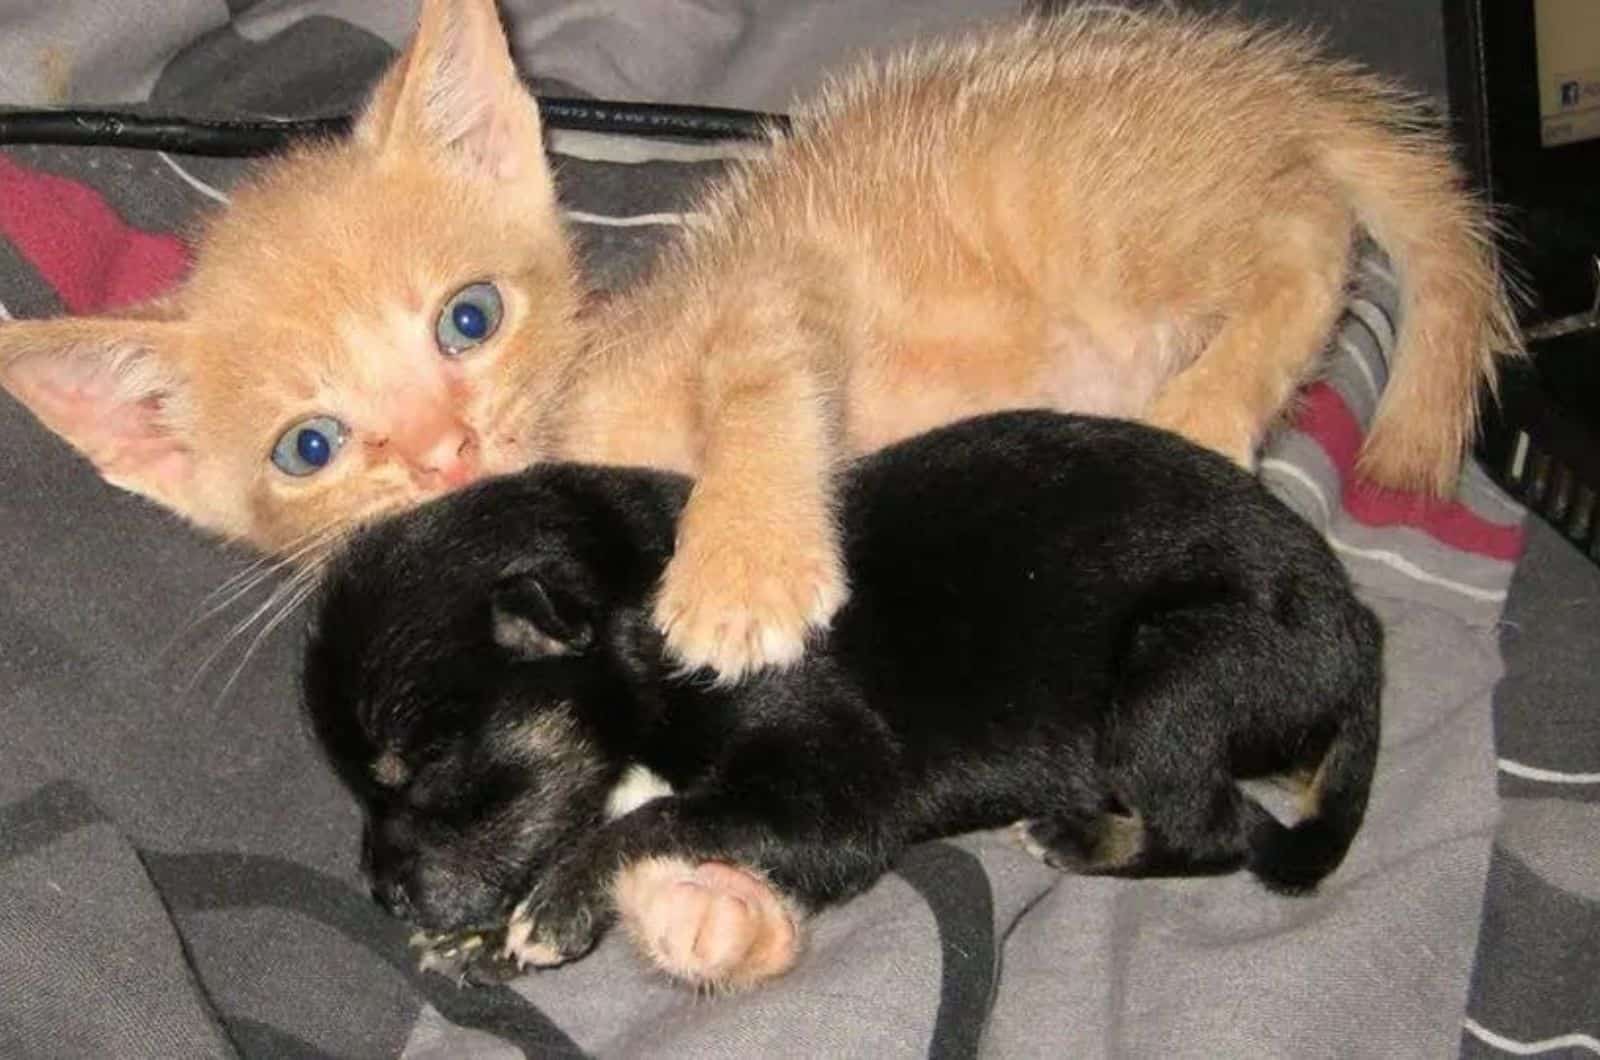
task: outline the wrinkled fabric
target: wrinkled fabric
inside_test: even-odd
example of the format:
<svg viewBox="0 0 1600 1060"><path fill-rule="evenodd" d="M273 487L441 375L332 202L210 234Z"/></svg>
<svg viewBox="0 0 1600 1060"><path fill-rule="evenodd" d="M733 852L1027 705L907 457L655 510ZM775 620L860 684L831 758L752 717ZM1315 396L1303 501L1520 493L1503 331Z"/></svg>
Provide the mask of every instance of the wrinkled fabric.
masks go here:
<svg viewBox="0 0 1600 1060"><path fill-rule="evenodd" d="M1428 506L1354 485L1352 459L1383 387L1397 319L1395 282L1380 252L1365 247L1326 370L1264 454L1263 479L1327 535L1388 630L1384 743L1368 821L1347 862L1314 898L1279 899L1245 878L1131 882L1057 876L996 832L923 845L862 898L816 918L801 965L772 987L734 998L699 999L647 972L620 938L574 966L472 991L415 968L403 927L379 913L356 872L359 818L310 742L297 710L298 614L269 632L245 619L266 600L272 580L247 588L252 559L203 538L148 504L111 488L10 399L0 397L0 1053L9 1056L820 1056L1436 1056L1595 1030L1594 982L1566 955L1600 953L1595 786L1549 780L1600 771L1600 720L1593 709L1532 710L1544 687L1525 682L1521 710L1500 705L1501 788L1492 713L1507 592L1532 623L1547 595L1585 592L1582 566L1553 586L1513 572L1523 548L1523 513L1472 467L1453 502ZM89 3L0 0L0 101L145 103L167 113L329 114L350 109L408 31L411 4L383 1ZM847 50L978 17L1009 4L737 3L727 0L629 5L517 2L506 5L517 50L537 83L600 94L777 108ZM222 200L247 167L235 161L96 149L28 147L0 150L0 307L16 317L92 310L159 293L183 271L187 225ZM550 142L585 264L598 286L619 290L636 277L738 145L690 145L558 132Z"/></svg>

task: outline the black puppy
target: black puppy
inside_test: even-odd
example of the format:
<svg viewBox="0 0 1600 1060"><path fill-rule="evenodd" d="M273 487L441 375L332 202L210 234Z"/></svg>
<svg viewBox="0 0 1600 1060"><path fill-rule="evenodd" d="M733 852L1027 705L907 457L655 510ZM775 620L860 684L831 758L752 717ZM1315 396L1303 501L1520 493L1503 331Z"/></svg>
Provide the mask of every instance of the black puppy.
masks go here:
<svg viewBox="0 0 1600 1060"><path fill-rule="evenodd" d="M676 674L648 615L689 484L681 477L641 470L552 465L485 483L378 525L354 540L329 570L307 656L306 696L315 731L368 815L364 859L378 897L393 911L432 931L491 930L512 920L508 947L519 962L555 963L584 954L621 907L644 947L661 966L690 981L739 985L781 971L793 959L798 917L866 889L915 841L1021 821L1027 846L1060 869L1127 876L1222 873L1245 867L1276 892L1305 892L1339 864L1363 818L1378 745L1381 629L1318 534L1229 461L1160 431L1120 421L1023 412L983 416L864 457L843 479L839 501L853 597L799 665L727 688ZM1304 786L1305 817L1286 827L1238 788L1237 778L1282 774Z"/></svg>

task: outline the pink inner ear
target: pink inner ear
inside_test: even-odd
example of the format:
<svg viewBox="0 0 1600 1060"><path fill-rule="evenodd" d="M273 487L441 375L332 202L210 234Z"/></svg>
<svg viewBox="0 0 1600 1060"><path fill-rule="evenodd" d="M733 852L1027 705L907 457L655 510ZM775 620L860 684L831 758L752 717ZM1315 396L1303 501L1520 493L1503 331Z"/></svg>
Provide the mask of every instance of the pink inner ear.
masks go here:
<svg viewBox="0 0 1600 1060"><path fill-rule="evenodd" d="M533 141L536 150L543 150L537 129L520 128L514 108L522 105L520 100L512 99L505 104L484 112L477 124L469 128L454 146L464 154L475 169L494 180L505 182L515 181L525 174L525 160L529 154L529 140Z"/></svg>
<svg viewBox="0 0 1600 1060"><path fill-rule="evenodd" d="M512 181L537 174L529 171L529 160L543 161L542 133L532 104L515 82L513 72L498 70L475 51L467 50L453 55L450 62L434 75L443 80L452 79L456 82L427 100L432 109L424 118L449 148L458 151L471 168L495 181Z"/></svg>
<svg viewBox="0 0 1600 1060"><path fill-rule="evenodd" d="M5 384L45 424L90 459L109 482L172 504L180 495L192 471L193 453L169 428L164 417L167 392L150 385L132 392L108 362L90 354L26 356L5 369Z"/></svg>
<svg viewBox="0 0 1600 1060"><path fill-rule="evenodd" d="M452 152L474 172L500 182L543 176L543 139L535 105L520 84L493 2L471 0L462 3L426 3L419 30L401 63L381 85L360 125L363 134L381 145L394 135L403 143Z"/></svg>

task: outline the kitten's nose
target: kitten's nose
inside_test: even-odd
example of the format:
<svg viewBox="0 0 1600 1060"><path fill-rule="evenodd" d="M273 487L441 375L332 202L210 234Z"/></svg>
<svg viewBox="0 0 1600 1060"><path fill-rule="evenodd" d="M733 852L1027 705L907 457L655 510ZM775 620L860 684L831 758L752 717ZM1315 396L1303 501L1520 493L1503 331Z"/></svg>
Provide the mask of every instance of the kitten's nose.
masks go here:
<svg viewBox="0 0 1600 1060"><path fill-rule="evenodd" d="M440 482L447 488L453 489L473 481L481 472L478 438L472 429L452 418L429 425L432 429L413 430L405 454L416 473L421 477Z"/></svg>
<svg viewBox="0 0 1600 1060"><path fill-rule="evenodd" d="M479 469L478 448L476 434L466 427L459 427L443 435L421 458L420 465L423 470L432 472L440 476L448 487L455 488L465 484L477 477Z"/></svg>

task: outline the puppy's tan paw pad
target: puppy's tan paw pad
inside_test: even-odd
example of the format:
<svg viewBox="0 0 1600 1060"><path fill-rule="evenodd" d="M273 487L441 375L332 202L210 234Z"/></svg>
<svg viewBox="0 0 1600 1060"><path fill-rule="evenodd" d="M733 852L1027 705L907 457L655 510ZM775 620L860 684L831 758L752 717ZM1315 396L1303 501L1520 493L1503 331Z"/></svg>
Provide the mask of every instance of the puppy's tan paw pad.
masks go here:
<svg viewBox="0 0 1600 1060"><path fill-rule="evenodd" d="M1035 839L1031 830L1031 822L1027 820L1020 820L1013 823L1010 827L1013 839L1031 856L1043 862L1047 862L1050 855L1049 850Z"/></svg>
<svg viewBox="0 0 1600 1060"><path fill-rule="evenodd" d="M503 951L505 957L516 962L519 968L539 967L552 967L563 963L566 959L557 947L550 943L535 940L535 925L520 908L508 924Z"/></svg>
<svg viewBox="0 0 1600 1060"><path fill-rule="evenodd" d="M638 946L653 963L671 976L696 986L724 990L741 989L778 975L791 967L798 952L799 933L791 910L764 881L732 865L710 862L696 866L680 859L650 859L625 868L617 882L617 902L623 921Z"/></svg>

